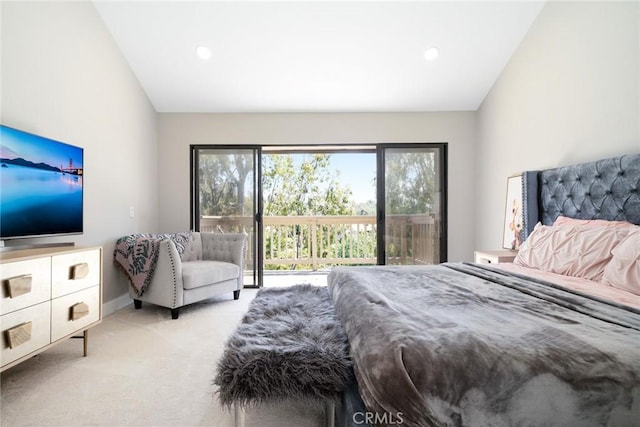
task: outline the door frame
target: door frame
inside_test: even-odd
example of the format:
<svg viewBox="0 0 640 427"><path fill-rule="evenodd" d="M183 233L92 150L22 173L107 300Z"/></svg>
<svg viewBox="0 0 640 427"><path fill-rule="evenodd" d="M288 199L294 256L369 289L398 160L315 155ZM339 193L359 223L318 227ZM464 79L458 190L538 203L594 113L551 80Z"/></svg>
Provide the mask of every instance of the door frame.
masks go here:
<svg viewBox="0 0 640 427"><path fill-rule="evenodd" d="M377 265L385 265L386 259L386 219L385 198L386 194L385 171L385 151L390 148L394 149L403 148L411 149L420 148L430 148L439 149L440 153L438 166L439 168L439 179L441 183L440 202L441 228L441 238L439 239L440 263L447 261L448 221L447 199L448 177L448 143L443 142L439 143L384 143L376 144L377 150L376 180L377 230Z"/></svg>
<svg viewBox="0 0 640 427"><path fill-rule="evenodd" d="M254 210L253 215L254 236L254 245L255 249L253 271L253 281L254 285L243 286L247 288L259 288L263 286L263 272L264 268L263 257L263 231L262 220L263 204L261 178L262 176L262 146L258 145L242 145L192 144L190 147L190 230L199 230L199 201L197 184L198 180L196 165L199 164L199 150L253 150L254 164L254 176L253 180L254 192L254 198L253 202Z"/></svg>
<svg viewBox="0 0 640 427"><path fill-rule="evenodd" d="M252 145L230 144L221 145L213 144L194 144L190 146L190 228L194 230L199 227L198 213L199 209L199 201L195 166L199 160L198 155L199 150L254 150L254 205L256 209L254 213L255 240L254 273L254 285L244 287L251 288L259 288L263 286L264 263L263 197L262 178L262 156L266 152L280 151L284 153L319 153L346 152L353 153L374 151L376 155L376 191L377 239L377 265L384 265L386 260L385 241L386 214L385 209L385 150L391 148L395 149L402 148L432 148L440 150L439 163L439 179L441 183L440 202L441 227L440 250L440 262L447 262L448 211L447 207L448 169L448 142L438 143L377 143L329 144L298 144L294 145L272 144Z"/></svg>

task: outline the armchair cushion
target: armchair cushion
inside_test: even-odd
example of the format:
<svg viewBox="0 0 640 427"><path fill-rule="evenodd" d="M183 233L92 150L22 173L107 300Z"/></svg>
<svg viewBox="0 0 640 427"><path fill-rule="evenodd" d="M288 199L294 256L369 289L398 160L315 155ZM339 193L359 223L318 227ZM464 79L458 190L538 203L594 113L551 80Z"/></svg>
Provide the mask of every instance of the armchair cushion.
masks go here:
<svg viewBox="0 0 640 427"><path fill-rule="evenodd" d="M194 261L202 259L202 244L200 235L199 231L194 233L190 233L190 239L181 255L181 261Z"/></svg>
<svg viewBox="0 0 640 427"><path fill-rule="evenodd" d="M232 233L227 234L215 233L197 233L201 236L202 252L202 259L228 262L240 265L243 265L244 261L246 236L244 234Z"/></svg>
<svg viewBox="0 0 640 427"><path fill-rule="evenodd" d="M190 261L182 263L182 276L184 289L192 289L212 284L229 280L237 279L240 274L240 268L238 265L219 261L204 261Z"/></svg>

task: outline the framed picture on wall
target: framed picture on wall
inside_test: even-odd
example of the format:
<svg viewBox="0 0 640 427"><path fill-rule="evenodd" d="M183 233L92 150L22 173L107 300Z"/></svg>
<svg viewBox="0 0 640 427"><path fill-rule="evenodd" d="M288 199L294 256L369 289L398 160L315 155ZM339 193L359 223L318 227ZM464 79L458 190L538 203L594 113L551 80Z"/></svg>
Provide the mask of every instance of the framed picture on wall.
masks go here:
<svg viewBox="0 0 640 427"><path fill-rule="evenodd" d="M502 247L505 249L518 250L523 240L523 204L522 185L523 181L522 174L507 177L507 186L504 223L503 242Z"/></svg>

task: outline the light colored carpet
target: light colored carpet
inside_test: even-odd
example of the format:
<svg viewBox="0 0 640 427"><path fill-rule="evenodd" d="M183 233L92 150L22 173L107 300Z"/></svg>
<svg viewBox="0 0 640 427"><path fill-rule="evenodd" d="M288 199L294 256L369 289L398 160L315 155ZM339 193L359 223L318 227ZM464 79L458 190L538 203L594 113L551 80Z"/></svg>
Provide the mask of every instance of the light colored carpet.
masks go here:
<svg viewBox="0 0 640 427"><path fill-rule="evenodd" d="M212 383L217 361L222 354L224 343L233 332L257 291L244 288L238 301L233 301L231 293L183 308L177 321L171 319L169 310L147 304L139 311L131 305L105 318L102 323L89 331L89 357L82 357L82 339L70 339L6 371L1 374L1 426L8 426L219 426L233 426L233 412L220 406ZM313 403L294 402L286 404L268 405L247 409L245 426L278 427L323 426L323 406Z"/></svg>

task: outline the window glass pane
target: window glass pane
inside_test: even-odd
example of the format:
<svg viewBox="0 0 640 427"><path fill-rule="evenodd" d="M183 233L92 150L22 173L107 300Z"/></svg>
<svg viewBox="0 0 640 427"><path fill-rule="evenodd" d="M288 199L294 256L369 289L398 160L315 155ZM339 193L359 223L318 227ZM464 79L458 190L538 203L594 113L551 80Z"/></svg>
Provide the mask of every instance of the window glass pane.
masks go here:
<svg viewBox="0 0 640 427"><path fill-rule="evenodd" d="M199 149L197 157L197 210L196 226L198 230L204 232L245 233L248 237L248 248L245 263L245 285L254 285L255 281L254 266L256 241L255 226L256 201L255 194L255 163L256 155L254 149L212 149Z"/></svg>
<svg viewBox="0 0 640 427"><path fill-rule="evenodd" d="M385 148L384 162L385 196L385 264L436 264L441 262L440 241L442 235L441 206L441 194L440 148L425 147Z"/></svg>

